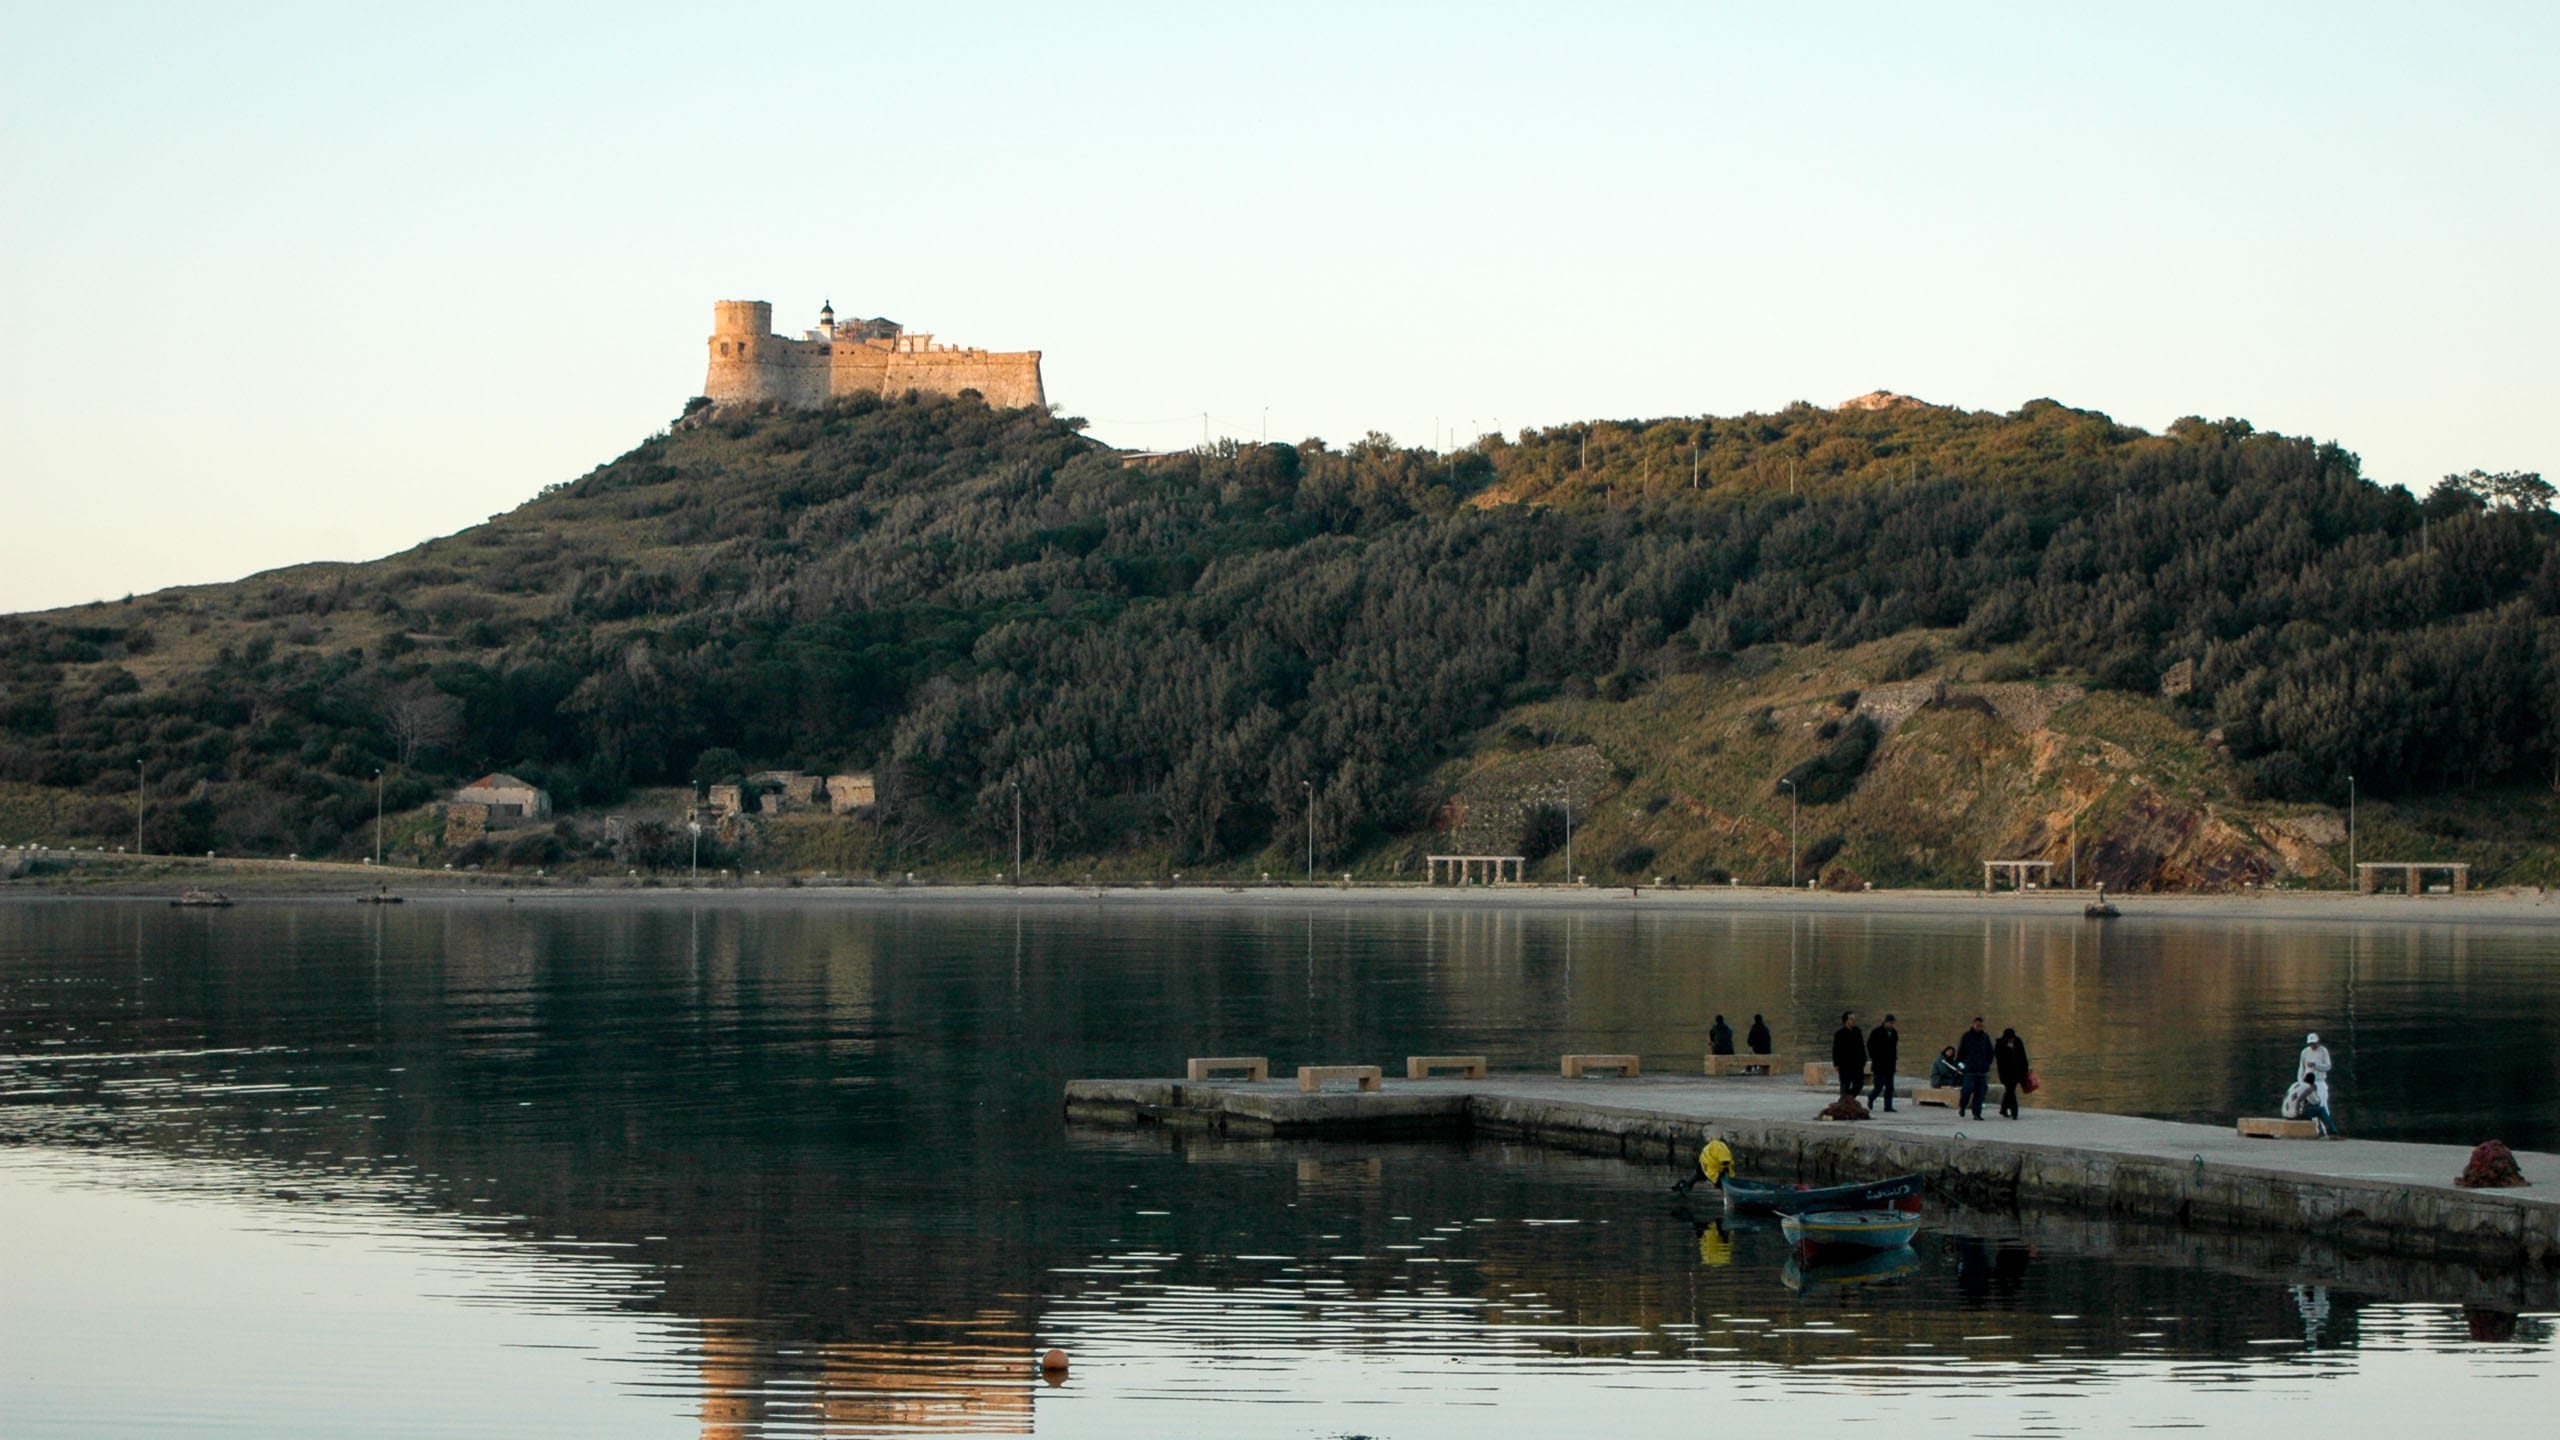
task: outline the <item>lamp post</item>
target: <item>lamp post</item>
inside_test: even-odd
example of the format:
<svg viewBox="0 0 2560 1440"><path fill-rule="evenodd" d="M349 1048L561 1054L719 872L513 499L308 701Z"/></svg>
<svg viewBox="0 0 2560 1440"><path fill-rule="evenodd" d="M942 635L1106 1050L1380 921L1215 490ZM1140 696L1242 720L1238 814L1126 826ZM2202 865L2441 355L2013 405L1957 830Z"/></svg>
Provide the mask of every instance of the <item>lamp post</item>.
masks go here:
<svg viewBox="0 0 2560 1440"><path fill-rule="evenodd" d="M1013 817L1013 882L1018 888L1022 882L1022 816L1020 787L1018 782L1011 782Z"/></svg>
<svg viewBox="0 0 2560 1440"><path fill-rule="evenodd" d="M143 853L143 844L142 840L145 790L145 761L137 759L136 825L135 832L134 854L138 857Z"/></svg>
<svg viewBox="0 0 2560 1440"><path fill-rule="evenodd" d="M1564 884L1574 884L1574 793L1571 788L1564 792Z"/></svg>
<svg viewBox="0 0 2560 1440"><path fill-rule="evenodd" d="M1306 855L1306 874L1308 883L1312 884L1314 873L1315 815L1312 781L1301 781L1306 797L1307 832Z"/></svg>
<svg viewBox="0 0 2560 1440"><path fill-rule="evenodd" d="M698 883L699 869L699 839L701 832L700 821L689 821L687 826L690 836L690 883Z"/></svg>
<svg viewBox="0 0 2560 1440"><path fill-rule="evenodd" d="M1800 881L1799 868L1800 846L1798 840L1798 793L1796 783L1790 779L1782 777L1779 783L1788 790L1790 797L1790 889L1796 888Z"/></svg>
<svg viewBox="0 0 2560 1440"><path fill-rule="evenodd" d="M2350 773L2347 778L2350 790L2350 810L2348 830L2350 853L2350 879L2361 892L2361 878L2357 863L2356 802L2356 784L2354 776Z"/></svg>
<svg viewBox="0 0 2560 1440"><path fill-rule="evenodd" d="M379 867L382 863L384 771L378 766L375 773L377 798L377 811L373 851L373 864Z"/></svg>

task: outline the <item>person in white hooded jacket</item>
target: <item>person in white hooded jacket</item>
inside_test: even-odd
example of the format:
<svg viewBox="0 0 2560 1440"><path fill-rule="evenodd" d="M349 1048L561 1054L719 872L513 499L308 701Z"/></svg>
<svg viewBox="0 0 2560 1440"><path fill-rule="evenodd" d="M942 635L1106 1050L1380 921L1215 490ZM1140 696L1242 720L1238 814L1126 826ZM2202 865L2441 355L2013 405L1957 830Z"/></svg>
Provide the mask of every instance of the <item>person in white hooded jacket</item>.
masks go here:
<svg viewBox="0 0 2560 1440"><path fill-rule="evenodd" d="M2325 1083L2333 1067L2332 1055L2315 1031L2306 1035L2306 1042L2295 1068L2297 1072L2309 1071L2315 1074Z"/></svg>
<svg viewBox="0 0 2560 1440"><path fill-rule="evenodd" d="M2325 1108L2330 1105L2329 1079L2333 1066L2331 1052L2321 1041L2317 1031L2306 1034L2306 1042L2293 1068L2295 1073L2309 1077L2318 1093L2319 1103Z"/></svg>

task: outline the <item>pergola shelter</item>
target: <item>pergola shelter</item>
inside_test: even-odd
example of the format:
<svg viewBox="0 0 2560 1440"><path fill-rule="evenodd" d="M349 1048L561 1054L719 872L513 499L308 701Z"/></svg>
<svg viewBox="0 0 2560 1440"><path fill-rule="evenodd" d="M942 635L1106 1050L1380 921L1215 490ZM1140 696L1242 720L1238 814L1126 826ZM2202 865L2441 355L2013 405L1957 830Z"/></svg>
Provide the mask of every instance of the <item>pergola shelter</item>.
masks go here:
<svg viewBox="0 0 2560 1440"><path fill-rule="evenodd" d="M1984 864L1984 889L1986 893L1999 889L1998 879L2004 872L2012 889L2022 891L2031 887L2049 888L2050 873L2055 862L2036 860L1985 860Z"/></svg>
<svg viewBox="0 0 2560 1440"><path fill-rule="evenodd" d="M1482 883L1501 884L1506 878L1516 883L1524 878L1525 858L1520 856L1474 855L1427 855L1431 885L1440 884L1444 866L1450 883L1458 885Z"/></svg>
<svg viewBox="0 0 2560 1440"><path fill-rule="evenodd" d="M2362 862L2356 865L2359 894L2379 894L2384 882L2383 872L2400 872L2405 878L2406 893L2414 897L2424 893L2423 874L2429 871L2440 871L2448 873L2450 893L2461 894L2467 892L2469 864L2456 862Z"/></svg>

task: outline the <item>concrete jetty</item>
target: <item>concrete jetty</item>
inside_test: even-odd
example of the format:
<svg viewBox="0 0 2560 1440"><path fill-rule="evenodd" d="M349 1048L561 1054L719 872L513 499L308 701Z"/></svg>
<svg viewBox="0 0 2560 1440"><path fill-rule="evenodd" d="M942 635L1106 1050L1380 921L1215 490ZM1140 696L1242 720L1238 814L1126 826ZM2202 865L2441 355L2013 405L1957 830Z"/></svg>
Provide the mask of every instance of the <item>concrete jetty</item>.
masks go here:
<svg viewBox="0 0 2560 1440"><path fill-rule="evenodd" d="M1509 1138L1688 1174L1705 1135L1723 1136L1745 1175L1818 1184L1920 1171L1937 1194L1976 1203L2069 1208L2206 1230L2291 1232L2317 1236L2341 1248L2501 1267L2560 1270L2560 1154L2516 1152L2530 1189L2464 1190L2453 1186L2471 1147L2362 1140L2276 1141L2239 1138L2234 1128L2031 1107L2020 1121L1975 1121L1910 1103L1867 1122L1822 1122L1812 1117L1832 1096L1803 1087L1794 1078L1658 1076L1577 1080L1517 1074L1386 1081L1379 1090L1302 1093L1293 1081L1075 1080L1066 1085L1065 1112L1070 1123L1176 1126L1250 1136L1349 1138L1393 1135Z"/></svg>

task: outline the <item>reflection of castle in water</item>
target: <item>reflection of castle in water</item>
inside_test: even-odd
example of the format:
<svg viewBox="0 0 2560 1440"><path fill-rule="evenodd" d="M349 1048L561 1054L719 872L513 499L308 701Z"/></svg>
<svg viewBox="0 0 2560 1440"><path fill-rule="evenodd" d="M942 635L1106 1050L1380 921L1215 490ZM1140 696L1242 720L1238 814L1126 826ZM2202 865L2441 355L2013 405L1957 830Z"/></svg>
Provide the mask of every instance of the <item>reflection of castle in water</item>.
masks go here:
<svg viewBox="0 0 2560 1440"><path fill-rule="evenodd" d="M866 1434L882 1431L962 1431L975 1434L1027 1434L1033 1430L1034 1385L1029 1336L1012 1316L993 1313L945 1323L964 1332L953 1339L831 1343L783 1347L758 1339L758 1326L746 1321L714 1318L702 1320L699 1358L701 1435L707 1440L744 1440L772 1428L813 1429L826 1434Z"/></svg>

